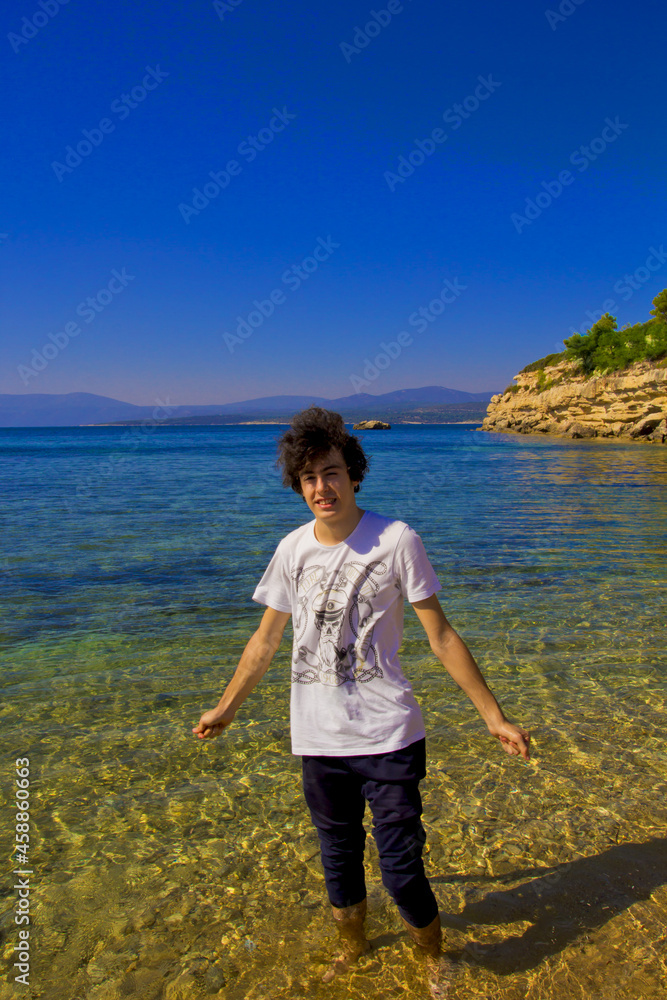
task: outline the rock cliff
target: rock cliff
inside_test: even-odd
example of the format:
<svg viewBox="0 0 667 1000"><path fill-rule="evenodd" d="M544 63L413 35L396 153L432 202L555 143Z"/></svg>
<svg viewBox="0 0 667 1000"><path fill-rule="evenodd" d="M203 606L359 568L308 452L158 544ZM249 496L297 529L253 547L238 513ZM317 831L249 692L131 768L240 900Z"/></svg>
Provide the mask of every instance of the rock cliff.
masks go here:
<svg viewBox="0 0 667 1000"><path fill-rule="evenodd" d="M503 393L492 396L481 430L527 433L546 433L576 438L593 437L612 437L665 443L667 439L667 358L656 362L640 361L623 370L605 375L584 376L576 361L562 360L540 370L520 372L514 379L515 383Z"/></svg>

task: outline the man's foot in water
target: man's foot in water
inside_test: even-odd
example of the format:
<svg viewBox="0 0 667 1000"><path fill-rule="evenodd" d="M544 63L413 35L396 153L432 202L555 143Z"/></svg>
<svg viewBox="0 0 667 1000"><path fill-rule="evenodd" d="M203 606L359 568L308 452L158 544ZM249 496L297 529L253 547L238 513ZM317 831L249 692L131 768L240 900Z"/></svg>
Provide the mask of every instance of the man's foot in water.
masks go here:
<svg viewBox="0 0 667 1000"><path fill-rule="evenodd" d="M366 941L364 946L357 949L346 950L342 950L333 960L330 967L323 977L323 982L331 982L336 976L348 971L361 955L371 950L371 945L369 941Z"/></svg>
<svg viewBox="0 0 667 1000"><path fill-rule="evenodd" d="M426 927L418 928L411 925L402 917L403 923L419 951L425 958L428 977L429 990L434 1000L443 1000L447 997L451 981L451 961L442 954L442 932L439 914Z"/></svg>
<svg viewBox="0 0 667 1000"><path fill-rule="evenodd" d="M435 1000L444 1000L450 995L449 991L452 983L452 978L453 968L450 959L441 954L438 957L430 955L426 957L426 963L428 982L431 997Z"/></svg>
<svg viewBox="0 0 667 1000"><path fill-rule="evenodd" d="M365 898L359 903L349 907L337 908L332 906L333 916L338 928L341 946L340 951L323 977L323 982L329 982L342 973L348 971L350 967L363 954L370 950L371 946L365 935L363 928L364 919L366 914L367 902Z"/></svg>

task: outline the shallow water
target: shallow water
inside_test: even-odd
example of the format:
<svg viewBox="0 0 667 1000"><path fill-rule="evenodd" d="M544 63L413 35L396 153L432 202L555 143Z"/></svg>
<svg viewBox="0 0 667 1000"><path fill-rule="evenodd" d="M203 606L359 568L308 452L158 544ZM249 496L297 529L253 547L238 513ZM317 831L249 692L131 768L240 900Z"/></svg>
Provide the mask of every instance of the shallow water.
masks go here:
<svg viewBox="0 0 667 1000"><path fill-rule="evenodd" d="M262 609L249 598L280 537L310 516L302 500L282 487L272 463L276 427L143 430L127 441L118 428L0 431L3 525L0 734L5 792L13 788L15 757L30 757L31 968L29 988L13 983L16 891L6 877L1 922L7 978L0 997L91 998L308 998L427 997L425 973L381 884L374 841L367 839L370 951L351 974L329 985L319 983L334 944L317 845L300 789L299 759L289 753L289 638L223 738L200 744L189 732L203 710L215 704ZM451 966L448 997L504 1000L665 996L667 900L665 705L667 690L664 623L667 451L658 446L492 435L462 427L407 426L363 438L373 462L359 505L405 519L420 532L441 582L444 612L467 642L509 717L533 730L533 762L506 758L428 649L416 617L408 609L402 661L425 711L429 768L422 786L428 843L425 863L441 908ZM4 808L0 828L3 857L13 864L13 813Z"/></svg>

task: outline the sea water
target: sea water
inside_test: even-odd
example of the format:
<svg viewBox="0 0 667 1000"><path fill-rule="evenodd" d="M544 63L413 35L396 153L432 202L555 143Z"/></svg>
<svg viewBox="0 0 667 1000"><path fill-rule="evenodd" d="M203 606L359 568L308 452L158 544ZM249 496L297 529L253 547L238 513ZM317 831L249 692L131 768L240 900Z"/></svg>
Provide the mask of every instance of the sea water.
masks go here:
<svg viewBox="0 0 667 1000"><path fill-rule="evenodd" d="M33 996L57 1000L223 996L231 1000L427 996L425 973L381 884L375 842L368 838L369 935L374 947L348 975L328 986L320 983L335 942L314 830L301 794L299 759L289 753L290 627L267 675L220 738L200 743L190 732L202 712L216 704L263 609L250 596L281 536L312 517L302 498L283 486L273 460L280 425L202 427L17 429L0 431L0 486L2 497L1 736L4 800L0 829L6 875L1 924L7 980L0 997ZM531 763L506 756L429 648L415 614L408 607L401 660L424 711L429 769L422 786L427 844L424 864L440 905L451 972L448 996L516 1000L664 997L667 906L667 783L665 779L667 449L654 445L488 434L468 425L406 425L360 434L372 464L357 499L361 507L406 520L420 533L443 588L438 595L448 618L471 649L508 717L533 732ZM14 798L17 759L29 759L29 923L18 924ZM19 929L29 929L29 987L14 982Z"/></svg>

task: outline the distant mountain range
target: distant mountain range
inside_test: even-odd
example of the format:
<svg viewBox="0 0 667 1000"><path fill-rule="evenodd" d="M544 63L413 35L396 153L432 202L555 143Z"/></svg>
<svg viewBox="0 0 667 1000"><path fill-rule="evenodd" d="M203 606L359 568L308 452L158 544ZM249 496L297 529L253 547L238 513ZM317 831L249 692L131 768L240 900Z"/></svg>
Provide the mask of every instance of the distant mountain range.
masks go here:
<svg viewBox="0 0 667 1000"><path fill-rule="evenodd" d="M265 397L224 404L169 406L167 399L151 405L141 406L90 393L44 394L0 394L0 427L48 427L105 424L136 423L150 418L159 420L161 424L237 423L251 421L288 421L294 413L312 404L335 410L351 421L385 415L396 420L423 419L431 423L439 416L441 420L482 420L493 392L471 393L439 386L427 386L376 395L361 393L333 399L311 395L286 395Z"/></svg>

